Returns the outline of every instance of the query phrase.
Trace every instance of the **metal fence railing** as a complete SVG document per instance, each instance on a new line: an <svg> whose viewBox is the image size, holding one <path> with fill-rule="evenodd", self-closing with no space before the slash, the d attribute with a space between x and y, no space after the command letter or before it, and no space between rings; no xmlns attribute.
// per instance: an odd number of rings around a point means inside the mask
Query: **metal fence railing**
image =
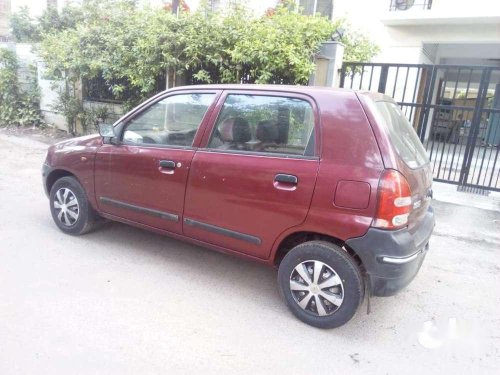
<svg viewBox="0 0 500 375"><path fill-rule="evenodd" d="M340 86L357 90L377 91L392 97L400 106L403 112L415 129L427 151L436 180L479 189L500 191L500 68L494 67L455 65L393 64L347 62L342 65Z"/></svg>

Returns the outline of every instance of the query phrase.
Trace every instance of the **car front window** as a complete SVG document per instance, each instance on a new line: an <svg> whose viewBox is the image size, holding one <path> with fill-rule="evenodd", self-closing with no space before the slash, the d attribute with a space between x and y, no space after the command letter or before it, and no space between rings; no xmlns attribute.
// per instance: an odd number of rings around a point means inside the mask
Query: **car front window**
<svg viewBox="0 0 500 375"><path fill-rule="evenodd" d="M214 99L215 94L209 93L192 93L190 94L183 94L173 95L153 104L147 109L132 119L126 126L123 137L123 142L133 144L191 146L195 135L202 121L204 116Z"/></svg>

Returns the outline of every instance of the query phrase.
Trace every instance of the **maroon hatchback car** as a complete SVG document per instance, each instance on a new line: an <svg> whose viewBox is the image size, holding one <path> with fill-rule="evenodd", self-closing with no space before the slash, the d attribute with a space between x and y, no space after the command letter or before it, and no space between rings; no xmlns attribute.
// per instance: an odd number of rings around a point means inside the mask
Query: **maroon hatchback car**
<svg viewBox="0 0 500 375"><path fill-rule="evenodd" d="M65 233L79 235L90 231L99 218L119 221L227 253L239 255L277 267L279 289L290 310L301 320L316 327L329 328L340 326L352 318L366 293L376 296L392 296L411 282L423 262L434 225L434 215L430 205L432 177L427 156L416 134L394 101L386 96L372 93L309 87L234 85L206 85L175 88L157 95L131 111L114 124L101 126L100 134L72 139L50 146L43 168L43 183L50 200L50 209L55 223Z"/></svg>

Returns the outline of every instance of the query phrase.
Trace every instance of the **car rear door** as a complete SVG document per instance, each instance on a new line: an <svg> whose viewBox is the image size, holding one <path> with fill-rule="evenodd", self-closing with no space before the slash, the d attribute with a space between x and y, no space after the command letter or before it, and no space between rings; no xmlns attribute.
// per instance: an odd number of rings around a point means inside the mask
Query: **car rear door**
<svg viewBox="0 0 500 375"><path fill-rule="evenodd" d="M101 211L115 217L176 233L182 233L182 216L186 183L192 160L196 147L200 142L203 130L219 91L177 91L168 94L139 110L118 126L122 129L117 144L105 144L97 151L95 163L95 187L98 206Z"/></svg>
<svg viewBox="0 0 500 375"><path fill-rule="evenodd" d="M307 96L289 93L239 90L224 92L213 114L201 145L193 159L186 192L186 201L184 213L184 235L262 259L268 258L275 239L286 230L302 223L305 219L311 202L319 165L318 148L318 116L315 102Z"/></svg>

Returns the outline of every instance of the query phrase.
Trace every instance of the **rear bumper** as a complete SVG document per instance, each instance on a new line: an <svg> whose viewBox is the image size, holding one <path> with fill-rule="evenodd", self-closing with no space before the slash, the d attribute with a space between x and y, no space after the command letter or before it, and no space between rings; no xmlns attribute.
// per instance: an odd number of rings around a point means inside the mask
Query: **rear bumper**
<svg viewBox="0 0 500 375"><path fill-rule="evenodd" d="M429 247L429 240L433 230L435 222L433 209L430 207L418 227L411 232L406 228L394 231L383 230L374 228L370 228L364 236L347 240L346 244L355 251L360 258L369 277L371 290L371 294L375 296L390 296L395 294L405 287L414 279L422 264Z"/></svg>

